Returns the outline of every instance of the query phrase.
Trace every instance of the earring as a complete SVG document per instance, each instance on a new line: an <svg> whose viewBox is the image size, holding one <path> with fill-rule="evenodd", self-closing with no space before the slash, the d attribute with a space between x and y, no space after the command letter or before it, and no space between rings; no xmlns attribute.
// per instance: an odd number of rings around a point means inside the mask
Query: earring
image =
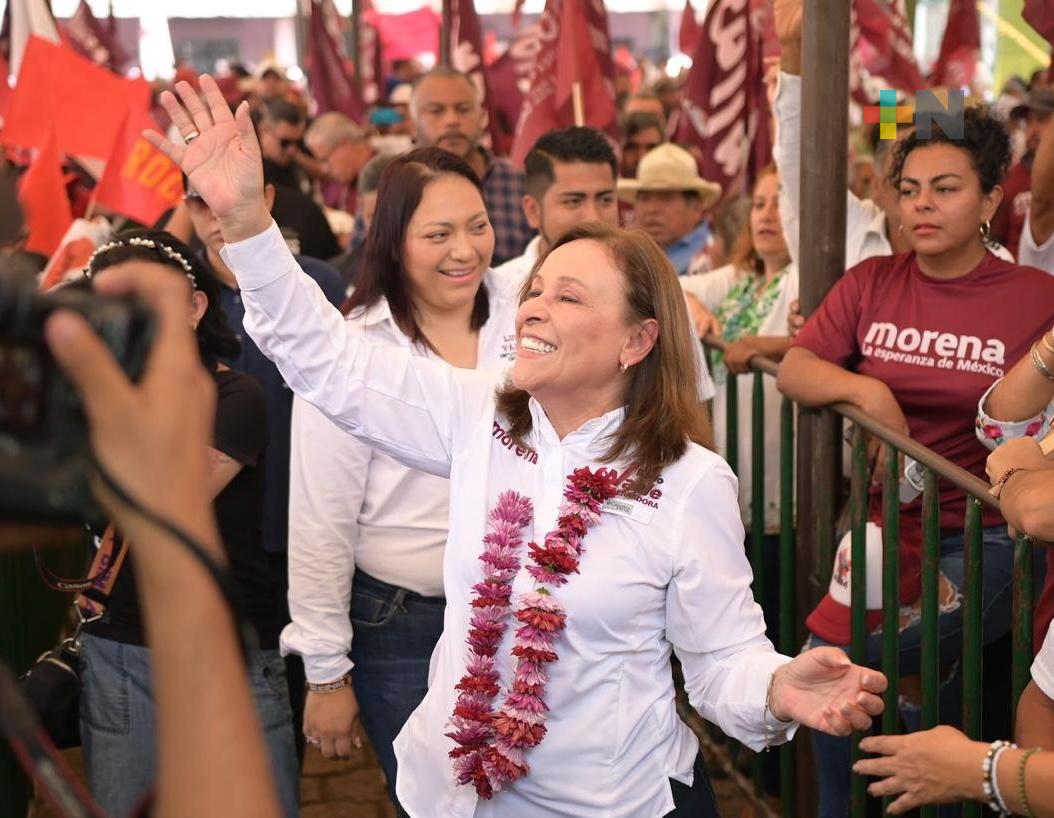
<svg viewBox="0 0 1054 818"><path fill-rule="evenodd" d="M628 370L628 366L625 362L620 362L620 371L624 373Z"/></svg>
<svg viewBox="0 0 1054 818"><path fill-rule="evenodd" d="M979 229L979 233L983 241L987 242L989 239L991 231L991 224L990 220L986 220L981 223Z"/></svg>

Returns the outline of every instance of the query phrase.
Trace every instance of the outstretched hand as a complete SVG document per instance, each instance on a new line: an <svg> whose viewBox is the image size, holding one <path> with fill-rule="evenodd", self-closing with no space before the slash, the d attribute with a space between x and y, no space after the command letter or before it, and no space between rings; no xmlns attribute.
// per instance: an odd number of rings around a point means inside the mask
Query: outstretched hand
<svg viewBox="0 0 1054 818"><path fill-rule="evenodd" d="M886 688L886 679L882 673L853 664L842 650L831 647L818 647L800 654L776 672L771 695L770 710L775 717L787 721L796 721L808 727L837 736L846 736L854 730L861 731L871 728L872 718L883 711L881 694Z"/></svg>
<svg viewBox="0 0 1054 818"><path fill-rule="evenodd" d="M231 243L256 235L269 227L270 217L264 195L262 153L252 125L247 102L242 102L233 114L214 80L208 75L201 75L201 97L187 82L178 82L175 87L178 97L170 91L162 92L160 100L185 142L178 144L153 131L144 131L145 138L179 165L194 190L201 196L217 218L225 241Z"/></svg>

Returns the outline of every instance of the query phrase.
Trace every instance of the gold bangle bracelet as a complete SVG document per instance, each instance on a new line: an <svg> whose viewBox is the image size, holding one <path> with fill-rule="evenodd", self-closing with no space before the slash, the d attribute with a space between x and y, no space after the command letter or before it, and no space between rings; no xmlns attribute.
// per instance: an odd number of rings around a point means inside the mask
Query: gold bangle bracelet
<svg viewBox="0 0 1054 818"><path fill-rule="evenodd" d="M1026 751L1023 756L1020 763L1018 773L1018 786L1020 799L1024 808L1024 813L1027 818L1036 818L1029 803L1026 790L1026 779L1025 775L1026 771L1026 766L1032 755L1042 748L1034 747Z"/></svg>
<svg viewBox="0 0 1054 818"><path fill-rule="evenodd" d="M1041 341L1045 349L1053 355L1054 355L1054 343L1051 342L1051 332L1045 332L1041 337Z"/></svg>

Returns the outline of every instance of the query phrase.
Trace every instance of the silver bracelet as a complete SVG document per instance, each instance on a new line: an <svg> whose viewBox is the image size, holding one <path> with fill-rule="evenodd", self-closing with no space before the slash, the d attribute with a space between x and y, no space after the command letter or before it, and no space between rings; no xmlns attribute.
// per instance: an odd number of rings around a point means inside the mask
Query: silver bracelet
<svg viewBox="0 0 1054 818"><path fill-rule="evenodd" d="M1035 368L1043 377L1049 381L1054 381L1054 374L1042 359L1038 349L1038 342L1031 347L1031 356L1032 362Z"/></svg>
<svg viewBox="0 0 1054 818"><path fill-rule="evenodd" d="M1007 750L1016 748L1017 745L1012 743L1006 743L994 752L992 759L991 769L990 773L995 802L998 806L1001 815L1012 815L1011 811L1007 806L999 788L997 769L1000 757Z"/></svg>
<svg viewBox="0 0 1054 818"><path fill-rule="evenodd" d="M985 799L990 810L997 814L1005 816L1010 815L998 793L997 786L994 780L995 776L995 760L1004 750L1016 747L1011 742L999 740L991 744L982 763L983 789Z"/></svg>

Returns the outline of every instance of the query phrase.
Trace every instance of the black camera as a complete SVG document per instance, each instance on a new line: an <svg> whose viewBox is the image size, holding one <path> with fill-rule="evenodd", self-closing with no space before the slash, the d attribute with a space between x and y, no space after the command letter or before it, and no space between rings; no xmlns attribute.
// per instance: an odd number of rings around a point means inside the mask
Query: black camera
<svg viewBox="0 0 1054 818"><path fill-rule="evenodd" d="M0 272L0 519L10 520L103 523L104 518L89 489L92 464L86 420L77 393L58 368L43 338L45 318L57 309L68 309L81 314L101 337L129 377L135 380L142 373L155 329L153 315L139 303L95 295L88 286L66 286L44 294L27 285L6 281Z"/></svg>

